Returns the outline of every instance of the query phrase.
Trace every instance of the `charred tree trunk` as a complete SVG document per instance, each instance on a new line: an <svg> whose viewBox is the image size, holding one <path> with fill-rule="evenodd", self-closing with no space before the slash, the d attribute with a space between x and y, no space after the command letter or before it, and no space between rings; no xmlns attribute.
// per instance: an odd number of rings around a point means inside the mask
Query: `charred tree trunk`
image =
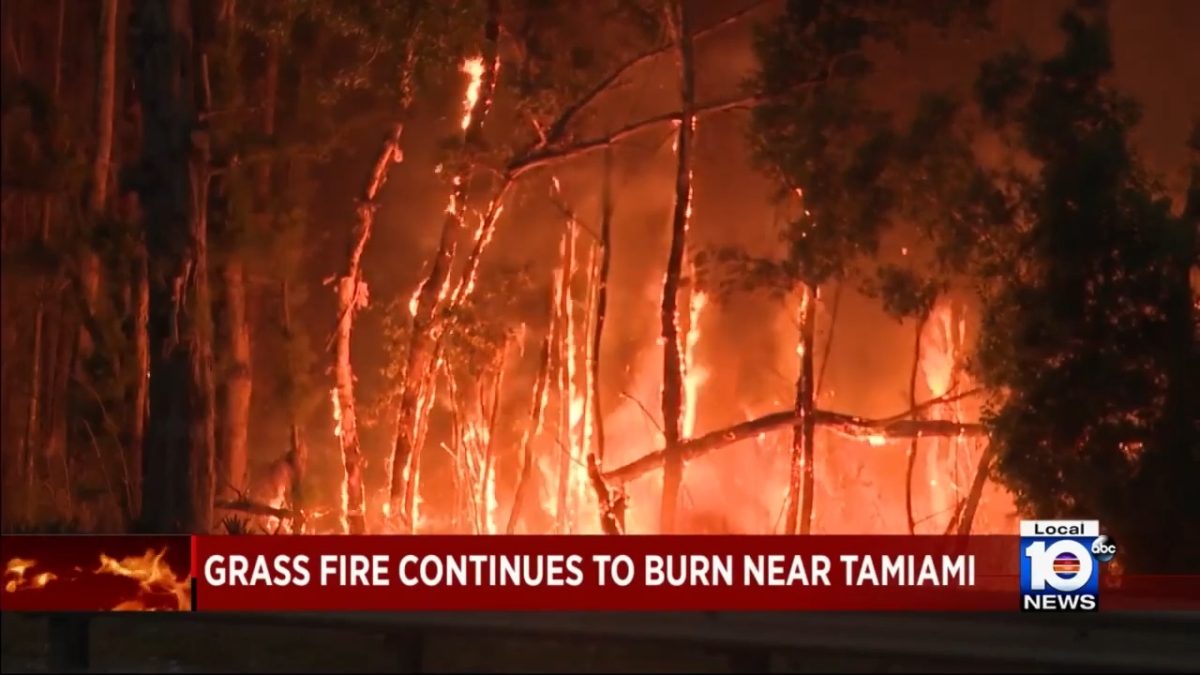
<svg viewBox="0 0 1200 675"><path fill-rule="evenodd" d="M390 513L398 517L411 532L415 525L412 512L404 505L413 503L415 496L405 494L409 484L416 485L421 446L416 442L424 425L423 419L427 395L426 386L431 371L436 371L436 351L443 328L441 312L446 296L458 242L464 229L464 208L468 197L472 166L469 159L463 170L454 177L451 204L444 221L438 247L426 278L418 289L412 308L413 320L396 421L396 439L392 457L392 473L389 493ZM484 68L478 95L466 121L465 142L468 151L479 146L482 140L483 124L490 110L494 94L499 56L498 49L500 9L499 0L489 0L485 34L483 62Z"/></svg>
<svg viewBox="0 0 1200 675"><path fill-rule="evenodd" d="M913 510L913 480L919 448L920 438L915 436L911 439L907 457L905 480L905 503L908 534L915 534L915 522ZM916 390L917 376L920 364L922 333L928 318L928 313L924 313L919 318L916 324L916 331L914 340L913 361L910 372L909 385L909 401L910 409L916 409ZM912 419L917 420L917 413L914 411Z"/></svg>
<svg viewBox="0 0 1200 675"><path fill-rule="evenodd" d="M108 181L113 151L113 125L116 94L116 56L118 0L104 0L101 6L99 38L100 43L95 118L97 141L96 150L91 169L91 189L89 195L89 208L95 215L103 211L108 191Z"/></svg>
<svg viewBox="0 0 1200 675"><path fill-rule="evenodd" d="M690 11L687 0L679 0L674 8L681 65L681 91L682 105L677 138L677 163L675 201L672 219L672 235L662 298L661 317L664 358L662 403L666 456L660 514L660 532L669 534L675 530L677 508L682 478L682 459L675 450L681 440L683 409L683 368L678 320L678 298L691 205L692 191L691 147L694 128L694 74Z"/></svg>
<svg viewBox="0 0 1200 675"><path fill-rule="evenodd" d="M209 168L207 140L199 127L194 92L196 79L189 3L184 0L139 0L134 13L136 68L143 120L142 162L138 187L144 211L148 258L150 262L148 332L151 349L149 402L151 414L147 425L142 510L144 528L159 532L209 532L214 498L214 404L207 267L207 183Z"/></svg>
<svg viewBox="0 0 1200 675"><path fill-rule="evenodd" d="M141 516L141 494L143 475L143 449L145 436L149 383L150 348L147 330L149 310L148 265L143 243L138 245L139 251L132 263L132 307L135 380L132 385L130 400L130 412L127 441L129 491L132 503L128 505L128 515L134 522Z"/></svg>
<svg viewBox="0 0 1200 675"><path fill-rule="evenodd" d="M600 257L596 280L595 314L591 347L591 394L592 414L594 422L595 452L587 456L588 477L598 502L602 532L613 535L624 533L624 496L614 495L604 480L602 470L605 453L605 434L603 408L601 397L600 358L607 311L608 285L611 263L611 231L613 212L612 189L612 152L610 148L605 151L604 174L602 184L599 253Z"/></svg>
<svg viewBox="0 0 1200 675"><path fill-rule="evenodd" d="M113 151L113 125L116 91L116 53L118 0L103 0L99 25L100 48L97 75L97 91L95 113L97 141L95 154L92 159L88 208L93 224L104 213L108 194L108 181ZM84 248L80 265L80 277L85 307L94 315L96 311L101 275L101 264L98 254L90 248ZM84 326L79 328L79 349L81 360L86 360L95 348L90 335Z"/></svg>
<svg viewBox="0 0 1200 675"><path fill-rule="evenodd" d="M362 280L361 259L373 227L379 192L386 180L391 165L403 160L401 138L410 95L409 87L405 84L399 114L384 140L356 209L356 219L351 235L346 267L338 280L337 295L338 322L334 345L334 361L335 391L341 416L339 439L344 467L343 486L343 528L352 534L365 533L365 493L362 481L362 455L358 434L351 347L354 313L367 302L367 291ZM405 72L406 83L410 72Z"/></svg>
<svg viewBox="0 0 1200 675"><path fill-rule="evenodd" d="M813 507L815 419L814 414L815 389L814 384L815 286L805 285L802 292L800 319L800 371L796 383L795 410L796 420L794 424L785 527L785 534L810 534Z"/></svg>
<svg viewBox="0 0 1200 675"><path fill-rule="evenodd" d="M304 534L307 528L307 503L304 482L308 465L308 449L302 433L295 401L289 401L289 443L293 469L290 488L293 533ZM282 325L285 341L290 345L293 339L293 332L291 316L291 296L286 278L281 284ZM287 365L290 371L295 369L289 358Z"/></svg>
<svg viewBox="0 0 1200 675"><path fill-rule="evenodd" d="M613 212L612 189L612 151L610 147L605 153L604 166L604 176L602 182L600 230L600 259L597 282L595 316L592 343L591 379L593 388L592 397L593 417L595 421L595 453L598 466L602 466L605 455L605 437L600 373L601 353L608 301L608 282L611 265L611 231Z"/></svg>
<svg viewBox="0 0 1200 675"><path fill-rule="evenodd" d="M247 465L247 444L252 392L251 340L249 323L246 309L247 297L244 263L238 252L231 252L220 268L222 297L218 305L220 313L220 343L224 364L222 381L218 392L219 412L217 447L218 495L228 498L244 491Z"/></svg>
<svg viewBox="0 0 1200 675"><path fill-rule="evenodd" d="M522 436L521 449L521 464L518 476L512 505L505 532L510 535L515 533L517 523L522 515L531 485L535 462L533 442L542 430L551 370L552 355L557 336L555 327L558 302L558 283L551 283L550 317L539 360L539 365L532 396L530 422Z"/></svg>
<svg viewBox="0 0 1200 675"><path fill-rule="evenodd" d="M970 534L974 518L981 500L983 490L986 484L992 462L995 456L995 445L990 443L981 455L968 496L964 504L963 510L958 523L958 535L965 536Z"/></svg>
<svg viewBox="0 0 1200 675"><path fill-rule="evenodd" d="M218 256L215 264L217 279L217 301L214 307L215 347L221 374L217 379L216 464L218 497L229 500L246 490L247 443L253 380L252 373L250 328L247 313L247 290L244 251L238 243L226 175L214 178L210 187L209 223L214 235L225 242L223 254ZM215 60L218 65L209 70L207 61L203 61L202 84L206 99L211 91L218 91L221 99L217 104L222 109L239 110L243 101L242 84L236 71L237 23L235 0L221 0L215 3L205 3L205 24L211 23L211 33L216 52L222 52ZM223 157L230 154L228 148L214 149L214 154Z"/></svg>

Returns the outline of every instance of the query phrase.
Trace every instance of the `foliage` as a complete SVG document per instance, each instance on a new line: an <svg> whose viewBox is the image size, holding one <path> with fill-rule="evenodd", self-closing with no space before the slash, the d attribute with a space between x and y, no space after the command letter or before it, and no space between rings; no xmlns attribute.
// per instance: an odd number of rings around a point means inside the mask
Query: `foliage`
<svg viewBox="0 0 1200 675"><path fill-rule="evenodd" d="M528 265L519 267L503 267L489 271L481 276L474 292L463 299L459 306L449 308L445 334L442 340L442 357L449 369L465 382L477 380L497 367L503 351L541 309L536 304L546 293L535 288ZM385 380L390 383L399 382L411 329L411 316L402 298L382 306L388 365L385 370ZM371 424L391 409L398 392L390 386L375 400L361 407L364 424Z"/></svg>
<svg viewBox="0 0 1200 675"><path fill-rule="evenodd" d="M1039 165L1035 176L1015 189L1015 236L985 271L983 325L974 365L982 382L1002 393L989 412L992 442L998 445L998 474L1014 491L1021 506L1038 517L1096 517L1126 546L1125 568L1138 571L1196 571L1200 558L1196 529L1181 537L1177 523L1200 522L1197 500L1180 500L1200 474L1200 438L1197 434L1195 386L1186 382L1198 370L1195 323L1187 286L1187 270L1195 251L1195 225L1172 215L1170 204L1130 148L1129 133L1139 116L1135 103L1106 84L1113 67L1109 36L1104 17L1069 11L1061 22L1067 44L1061 53L1036 65L1023 53L997 59L984 69L979 86L980 99L992 122L1014 133Z"/></svg>
<svg viewBox="0 0 1200 675"><path fill-rule="evenodd" d="M890 115L868 103L863 88L873 68L866 48L881 43L903 45L906 28L917 21L943 27L961 19L981 23L985 3L845 2L824 0L789 3L782 19L759 28L754 42L760 68L750 85L764 101L754 110L749 138L756 162L778 185L778 198L792 214L779 234L785 250L781 259L758 258L736 249L722 249L697 257L704 282L720 286L724 291L764 289L778 298L799 285L818 287L831 280L861 275L866 292L881 296L887 311L898 318L926 310L951 271L962 268L980 221L993 214L990 184L977 168L956 105L948 96L926 95L909 125L900 129ZM937 262L927 279L911 270L885 264L873 274L865 263L876 254L883 232L901 222L914 223L925 237L937 242Z"/></svg>

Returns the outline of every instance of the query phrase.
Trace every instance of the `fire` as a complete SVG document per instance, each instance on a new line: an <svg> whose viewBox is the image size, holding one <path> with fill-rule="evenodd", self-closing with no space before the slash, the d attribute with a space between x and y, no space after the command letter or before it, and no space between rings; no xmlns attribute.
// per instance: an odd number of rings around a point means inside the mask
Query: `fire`
<svg viewBox="0 0 1200 675"><path fill-rule="evenodd" d="M100 564L94 573L125 577L138 581L142 596L118 603L113 610L138 610L147 609L146 596L157 595L173 595L177 604L177 609L186 611L191 609L190 578L178 579L164 559L166 548L158 551L149 548L141 557L131 556L118 560L104 554L100 554Z"/></svg>
<svg viewBox="0 0 1200 675"><path fill-rule="evenodd" d="M419 308L420 298L422 288L419 284L412 295L408 304L408 308L412 317L416 317Z"/></svg>
<svg viewBox="0 0 1200 675"><path fill-rule="evenodd" d="M870 446L875 447L880 447L886 444L887 440L885 436L876 434L877 435L871 435L866 438Z"/></svg>
<svg viewBox="0 0 1200 675"><path fill-rule="evenodd" d="M689 319L685 342L685 405L682 434L686 438L690 438L695 434L699 392L700 386L708 379L708 371L697 364L697 348L701 334L700 323L702 312L707 304L707 296L703 291L693 290L689 304Z"/></svg>
<svg viewBox="0 0 1200 675"><path fill-rule="evenodd" d="M332 412L334 423L334 428L333 430L334 436L340 439L343 433L342 424L342 414L339 395L336 388L330 390L332 408Z"/></svg>
<svg viewBox="0 0 1200 675"><path fill-rule="evenodd" d="M57 579L56 575L51 572L44 572L26 578L26 571L37 565L37 561L30 559L17 558L10 559L6 565L5 574L5 592L12 592L25 589L37 589L45 587L51 581Z"/></svg>
<svg viewBox="0 0 1200 675"><path fill-rule="evenodd" d="M465 131L471 123L472 112L479 96L482 84L482 79L485 69L482 57L468 59L462 64L461 72L469 76L470 80L466 92L464 102L464 112L460 127Z"/></svg>

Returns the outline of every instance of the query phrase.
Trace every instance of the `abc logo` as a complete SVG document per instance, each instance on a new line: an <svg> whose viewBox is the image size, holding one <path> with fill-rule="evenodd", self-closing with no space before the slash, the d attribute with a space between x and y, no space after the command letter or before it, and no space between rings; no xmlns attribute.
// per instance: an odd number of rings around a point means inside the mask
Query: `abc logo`
<svg viewBox="0 0 1200 675"><path fill-rule="evenodd" d="M1063 538L1048 545L1043 541L1034 542L1025 549L1025 556L1029 558L1030 588L1035 591L1044 591L1048 587L1060 593L1067 593L1079 590L1091 579L1095 563L1091 551L1080 542ZM1098 538L1093 547L1100 543Z"/></svg>
<svg viewBox="0 0 1200 675"><path fill-rule="evenodd" d="M1101 535L1095 539L1091 545L1090 551L1093 556L1101 562L1108 562L1112 560L1117 551L1117 546L1115 541L1106 535Z"/></svg>

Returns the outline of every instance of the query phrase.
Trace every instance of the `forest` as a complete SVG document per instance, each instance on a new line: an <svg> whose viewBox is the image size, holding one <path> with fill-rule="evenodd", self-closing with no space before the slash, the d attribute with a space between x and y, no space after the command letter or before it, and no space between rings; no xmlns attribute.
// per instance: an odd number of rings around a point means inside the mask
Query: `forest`
<svg viewBox="0 0 1200 675"><path fill-rule="evenodd" d="M962 0L13 0L3 3L2 531L9 532L628 534L642 533L915 534L1013 533L1020 517L1097 519L1122 546L1122 567L1161 574L1200 571L1200 261L1200 68L1191 52L1200 14L1191 2Z"/></svg>

